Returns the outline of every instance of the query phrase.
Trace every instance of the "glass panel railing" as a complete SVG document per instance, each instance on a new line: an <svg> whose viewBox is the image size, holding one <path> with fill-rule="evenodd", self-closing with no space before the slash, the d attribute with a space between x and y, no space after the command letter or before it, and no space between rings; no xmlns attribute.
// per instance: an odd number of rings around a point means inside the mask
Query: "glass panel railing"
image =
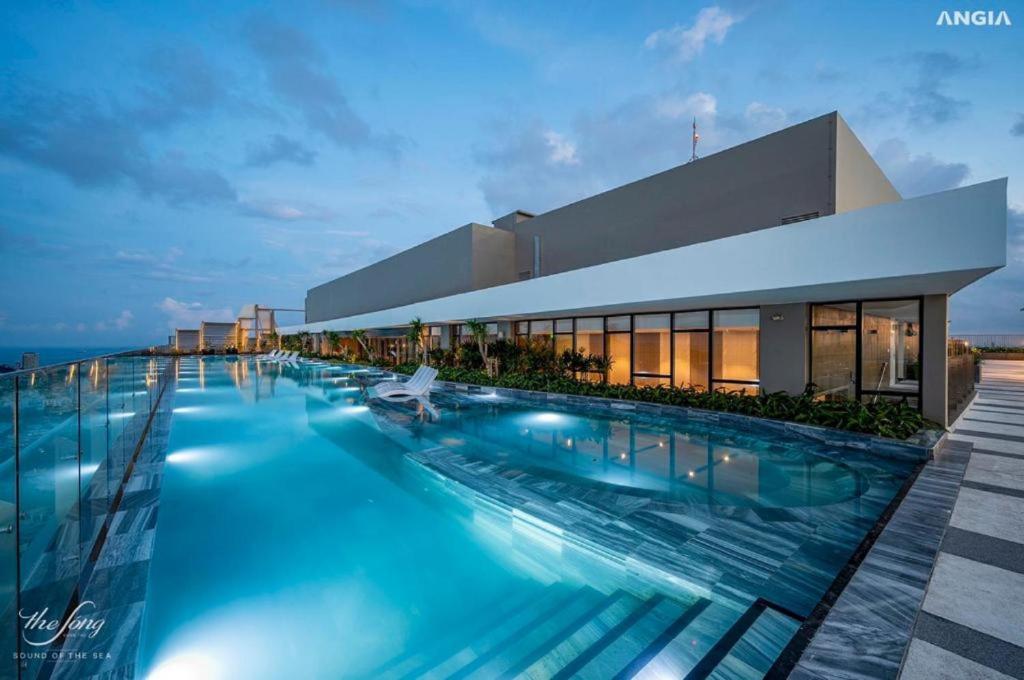
<svg viewBox="0 0 1024 680"><path fill-rule="evenodd" d="M95 554L102 542L129 465L167 381L173 376L175 358L140 356L137 352L0 375L0 639L0 678L33 678L53 672L47 659L64 644L64 637L49 643L45 625L63 618L88 584Z"/></svg>
<svg viewBox="0 0 1024 680"><path fill-rule="evenodd" d="M100 530L111 498L116 489L119 479L107 463L110 446L108 426L108 359L102 358L82 363L79 375L79 388L81 404L80 419L80 441L81 459L80 496L82 500L80 515L81 526L80 531L82 559L88 559L87 553Z"/></svg>
<svg viewBox="0 0 1024 680"><path fill-rule="evenodd" d="M15 436L16 380L0 380L0 616L0 678L12 678L17 676L17 663L14 652L17 648L18 622L16 613L17 599L15 595L17 590L16 478Z"/></svg>
<svg viewBox="0 0 1024 680"><path fill-rule="evenodd" d="M33 371L18 377L18 407L17 411L18 445L19 564L20 582L19 616L23 619L36 613L42 616L62 615L74 590L79 570L80 552L77 517L79 494L79 418L78 363ZM42 660L28 660L29 677L34 677Z"/></svg>

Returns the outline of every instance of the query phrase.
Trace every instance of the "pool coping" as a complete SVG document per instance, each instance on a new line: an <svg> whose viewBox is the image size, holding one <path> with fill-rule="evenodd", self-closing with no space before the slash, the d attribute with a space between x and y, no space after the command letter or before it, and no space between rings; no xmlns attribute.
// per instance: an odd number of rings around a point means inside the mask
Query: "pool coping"
<svg viewBox="0 0 1024 680"><path fill-rule="evenodd" d="M942 541L973 447L971 443L944 439L933 457L925 463L904 495L845 583L837 584L831 597L826 597L780 656L767 677L813 680L876 678L894 678L898 676Z"/></svg>

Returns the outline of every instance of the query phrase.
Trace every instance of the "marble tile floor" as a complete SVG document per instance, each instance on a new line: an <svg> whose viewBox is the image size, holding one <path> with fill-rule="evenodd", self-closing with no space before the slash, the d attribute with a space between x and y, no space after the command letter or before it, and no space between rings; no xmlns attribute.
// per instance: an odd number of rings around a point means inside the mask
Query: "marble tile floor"
<svg viewBox="0 0 1024 680"><path fill-rule="evenodd" d="M951 439L971 444L974 448L941 547L916 624L900 677L906 680L977 678L1024 678L1024 408L1024 361L984 361L979 396L954 425Z"/></svg>
<svg viewBox="0 0 1024 680"><path fill-rule="evenodd" d="M819 624L789 677L801 680L860 680L894 678L898 675L904 652L911 638L917 612L924 598L929 576L969 459L970 444L946 441L922 470L864 559L832 605L815 612L812 616Z"/></svg>

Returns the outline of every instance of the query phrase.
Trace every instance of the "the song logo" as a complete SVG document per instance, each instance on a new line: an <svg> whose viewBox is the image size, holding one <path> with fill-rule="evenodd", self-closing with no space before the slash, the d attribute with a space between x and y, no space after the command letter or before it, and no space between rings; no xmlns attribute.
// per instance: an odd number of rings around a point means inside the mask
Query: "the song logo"
<svg viewBox="0 0 1024 680"><path fill-rule="evenodd" d="M42 646L50 644L66 633L70 636L76 636L94 638L98 635L105 623L105 619L99 618L92 618L79 614L84 607L96 607L93 601L87 600L80 603L68 616L63 622L60 618L47 619L48 608L28 614L19 609L19 617L25 621L22 632L22 637L27 644L34 646Z"/></svg>

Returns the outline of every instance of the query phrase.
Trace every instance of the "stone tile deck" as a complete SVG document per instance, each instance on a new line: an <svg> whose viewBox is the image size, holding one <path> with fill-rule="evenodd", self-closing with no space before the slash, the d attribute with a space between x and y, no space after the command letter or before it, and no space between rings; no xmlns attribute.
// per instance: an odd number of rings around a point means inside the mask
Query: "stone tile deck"
<svg viewBox="0 0 1024 680"><path fill-rule="evenodd" d="M984 363L978 397L955 424L949 439L974 446L913 633L913 639L905 659L900 677L906 680L954 678L1024 678L1024 361L988 361Z"/></svg>

